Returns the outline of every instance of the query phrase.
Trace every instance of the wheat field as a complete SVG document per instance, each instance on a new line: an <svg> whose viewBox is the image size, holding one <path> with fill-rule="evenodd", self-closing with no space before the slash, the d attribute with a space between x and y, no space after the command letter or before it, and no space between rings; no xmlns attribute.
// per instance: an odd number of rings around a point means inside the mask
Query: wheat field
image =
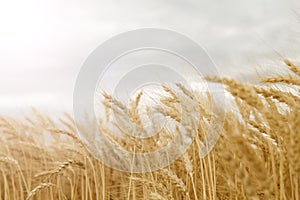
<svg viewBox="0 0 300 200"><path fill-rule="evenodd" d="M23 199L53 200L74 199L173 199L210 199L267 199L300 200L300 75L300 68L288 60L284 60L285 68L282 69L285 73L270 77L262 78L259 84L246 83L228 78L207 78L207 81L222 83L233 98L234 109L227 109L222 133L213 150L204 158L200 159L201 141L205 141L205 134L213 115L211 108L211 100L209 92L195 99L199 106L199 128L191 146L181 158L166 168L147 173L134 173L122 172L105 166L92 155L77 135L73 116L64 113L60 119L53 119L34 110L34 115L23 119L4 116L0 117L0 199L6 200ZM169 108L164 114L180 123L179 115L174 104L178 103L176 95L170 89L164 88L169 95L159 102ZM136 98L128 112L128 116L136 122L140 123L138 110L139 98ZM140 143L130 140L119 141L117 138L114 142L121 144L125 147L140 149ZM104 103L108 110L113 109L113 105L121 107L107 94ZM148 149L157 144L154 138L147 146ZM190 94L185 88L179 87L186 95ZM162 135L160 139L164 140L168 136Z"/></svg>

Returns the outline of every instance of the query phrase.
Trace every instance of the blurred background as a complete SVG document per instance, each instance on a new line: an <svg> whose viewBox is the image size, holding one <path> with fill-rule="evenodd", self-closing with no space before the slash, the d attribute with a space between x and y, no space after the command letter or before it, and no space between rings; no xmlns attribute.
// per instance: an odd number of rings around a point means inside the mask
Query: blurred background
<svg viewBox="0 0 300 200"><path fill-rule="evenodd" d="M299 22L298 11L300 7L300 2L289 0L212 0L208 1L200 0L142 0L111 0L107 1L97 0L42 0L12 0L8 1L0 0L0 114L20 114L30 106L32 106L49 113L72 110L72 98L75 81L81 66L90 53L100 44L113 36L122 32L140 28L150 27L170 29L182 33L202 45L217 65L221 75L243 78L253 82L258 67L271 66L283 60L277 53L297 60Z"/></svg>

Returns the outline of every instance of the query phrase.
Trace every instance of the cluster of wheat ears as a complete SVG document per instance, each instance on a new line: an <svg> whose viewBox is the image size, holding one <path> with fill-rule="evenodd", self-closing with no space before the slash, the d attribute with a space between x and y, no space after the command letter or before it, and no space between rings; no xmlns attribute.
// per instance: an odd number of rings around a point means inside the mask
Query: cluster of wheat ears
<svg viewBox="0 0 300 200"><path fill-rule="evenodd" d="M227 109L222 132L213 150L205 158L200 158L199 154L200 150L199 141L205 141L205 134L213 115L211 108L211 98L209 93L201 94L202 96L196 99L199 106L199 128L192 144L181 158L164 169L146 173L131 173L119 171L105 166L91 155L77 135L75 123L72 117L66 113L61 119L52 119L35 111L35 115L24 119L18 119L11 117L0 117L0 199L120 199L285 199L300 199L300 72L300 68L288 60L284 60L287 74L268 78L262 78L260 84L249 84L227 78L215 79L211 78L207 80L222 83L231 95L234 103L234 109ZM180 102L170 88L163 87L169 95L160 102L167 107L165 114L180 124L181 120L174 104ZM137 123L141 123L137 109L140 98L139 94L128 111L129 118ZM116 139L114 142L132 151L132 147L139 149L140 144L131 139L120 141ZM108 110L115 106L123 107L106 94L104 104ZM182 86L178 85L185 96L191 93ZM147 143L147 149L156 144L155 140ZM167 140L165 135L160 138Z"/></svg>

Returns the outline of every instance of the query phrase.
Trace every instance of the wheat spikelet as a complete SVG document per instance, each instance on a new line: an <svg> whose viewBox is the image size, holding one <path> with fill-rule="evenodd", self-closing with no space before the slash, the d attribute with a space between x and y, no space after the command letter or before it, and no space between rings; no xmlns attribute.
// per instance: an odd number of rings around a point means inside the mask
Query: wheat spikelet
<svg viewBox="0 0 300 200"><path fill-rule="evenodd" d="M168 200L166 198L161 195L157 193L152 193L154 192L150 193L149 198L149 199L156 200Z"/></svg>
<svg viewBox="0 0 300 200"><path fill-rule="evenodd" d="M65 114L65 115L70 122L67 121L63 119L60 119L60 121L68 130L69 131L73 133L76 133L77 129L76 131L76 126L74 120L68 119L72 116L69 116L69 114Z"/></svg>
<svg viewBox="0 0 300 200"><path fill-rule="evenodd" d="M188 90L185 86L180 83L177 83L176 86L187 96L191 99L194 99L194 96L192 92Z"/></svg>
<svg viewBox="0 0 300 200"><path fill-rule="evenodd" d="M300 127L300 107L298 106L296 107L294 107L290 116L290 120L292 121L290 131L290 135L289 140L288 142L290 146L289 151L290 161L292 168L292 172L295 176L295 174L300 172L300 164L299 157L298 157L300 154L300 131L299 133Z"/></svg>
<svg viewBox="0 0 300 200"><path fill-rule="evenodd" d="M284 63L288 66L290 70L299 76L300 76L300 71L299 67L294 64L289 60L288 59L284 59Z"/></svg>
<svg viewBox="0 0 300 200"><path fill-rule="evenodd" d="M227 89L234 97L237 97L241 99L251 106L258 109L262 109L264 108L262 103L253 86L249 84L245 84L234 80L232 79L223 78L222 80L224 84L228 86Z"/></svg>
<svg viewBox="0 0 300 200"><path fill-rule="evenodd" d="M295 104L295 103L300 101L298 96L295 95L290 92L286 92L272 88L266 88L268 89L263 88L255 87L256 92L262 95L263 95L264 98L266 98L270 97L275 99L279 101L280 102L285 103L291 105Z"/></svg>
<svg viewBox="0 0 300 200"><path fill-rule="evenodd" d="M184 194L189 196L187 192L188 192L187 186L184 183L175 173L168 169L164 169L160 171L166 175L167 175L170 180L176 187L177 188L183 192L183 194Z"/></svg>
<svg viewBox="0 0 300 200"><path fill-rule="evenodd" d="M184 164L185 164L185 168L189 175L191 179L194 193L194 198L197 199L198 199L197 190L195 186L195 184L193 174L193 166L190 158L189 157L189 156L186 152L183 156Z"/></svg>
<svg viewBox="0 0 300 200"><path fill-rule="evenodd" d="M70 166L75 165L81 167L79 168L83 168L84 164L80 162L73 160L67 160L69 161L64 162L61 164L56 168L50 171L42 172L35 175L35 177L47 176L47 175L51 176L59 174L60 172Z"/></svg>
<svg viewBox="0 0 300 200"><path fill-rule="evenodd" d="M260 81L263 83L283 83L293 85L300 86L300 79L297 78L293 76L281 76L277 77L265 78Z"/></svg>
<svg viewBox="0 0 300 200"><path fill-rule="evenodd" d="M28 200L32 198L34 196L40 191L50 187L54 187L55 185L52 183L41 183L37 186L31 191L30 192L26 198L26 200Z"/></svg>
<svg viewBox="0 0 300 200"><path fill-rule="evenodd" d="M141 120L138 112L138 108L141 98L143 94L142 90L141 93L140 91L133 102L131 99L131 106L129 110L129 114L134 123L135 123L139 126L141 126Z"/></svg>
<svg viewBox="0 0 300 200"><path fill-rule="evenodd" d="M1 156L0 159L1 162L13 165L17 167L18 167L18 161L10 157L6 156Z"/></svg>
<svg viewBox="0 0 300 200"><path fill-rule="evenodd" d="M57 129L46 129L51 133L65 135L69 136L71 138L77 143L81 146L84 147L85 147L85 146L79 138L73 133L65 130Z"/></svg>

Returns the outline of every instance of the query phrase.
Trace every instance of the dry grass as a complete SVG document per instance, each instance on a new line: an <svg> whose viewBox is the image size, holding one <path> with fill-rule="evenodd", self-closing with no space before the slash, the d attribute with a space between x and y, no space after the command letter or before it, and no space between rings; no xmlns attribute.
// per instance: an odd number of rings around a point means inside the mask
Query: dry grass
<svg viewBox="0 0 300 200"><path fill-rule="evenodd" d="M296 65L285 59L286 65L292 75L266 78L258 85L253 85L226 78L219 80L209 80L223 83L234 98L235 108L227 111L222 134L213 151L204 158L200 158L202 143L205 137L205 133L213 116L211 108L211 102L209 94L193 94L181 85L177 85L183 96L198 102L199 108L199 126L198 133L191 146L181 159L166 168L150 173L135 174L122 172L104 166L91 155L77 136L74 121L71 116L66 115L61 119L55 121L35 111L35 117L27 117L25 121L8 117L0 117L0 199L130 199L269 199L300 200L300 100L299 96L300 70ZM113 109L122 116L126 117L140 127L142 123L139 112L139 104L143 94L141 92L130 104L130 108L125 107L105 93L106 121L110 118L109 113ZM158 141L166 141L172 138L165 130L143 144L134 138L120 140L111 136L115 143L127 149L143 152L159 148ZM176 123L182 123L178 107L178 103L183 100L169 88L164 87L166 94L161 100L165 112L161 111L165 115L173 118Z"/></svg>

